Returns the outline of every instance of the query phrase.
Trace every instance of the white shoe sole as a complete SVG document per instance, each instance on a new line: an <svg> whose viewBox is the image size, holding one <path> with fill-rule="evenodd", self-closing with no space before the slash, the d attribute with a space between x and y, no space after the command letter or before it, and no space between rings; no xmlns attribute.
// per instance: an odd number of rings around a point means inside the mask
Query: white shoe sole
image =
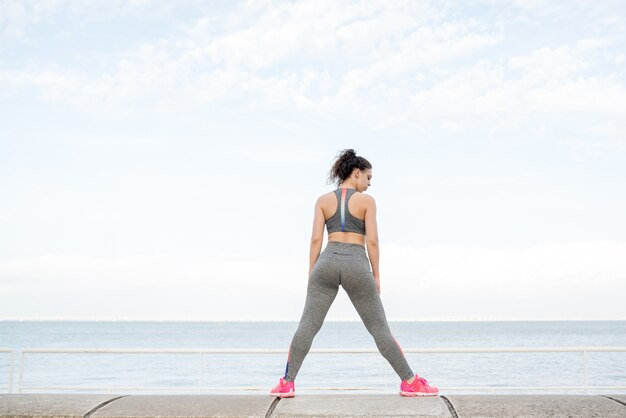
<svg viewBox="0 0 626 418"><path fill-rule="evenodd" d="M289 392L285 393L270 393L271 397L272 396L283 398L290 398L295 397L295 392Z"/></svg>
<svg viewBox="0 0 626 418"><path fill-rule="evenodd" d="M410 392L400 391L400 394L403 396L409 397L422 396L436 396L438 395L438 391L437 393L432 393L414 392Z"/></svg>

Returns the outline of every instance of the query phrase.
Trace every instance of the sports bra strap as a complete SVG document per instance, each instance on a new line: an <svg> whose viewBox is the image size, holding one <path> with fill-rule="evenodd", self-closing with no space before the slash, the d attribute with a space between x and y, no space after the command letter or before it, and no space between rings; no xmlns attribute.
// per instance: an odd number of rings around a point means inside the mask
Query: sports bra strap
<svg viewBox="0 0 626 418"><path fill-rule="evenodd" d="M345 215L346 211L346 202L347 188L342 188L341 193L341 213L340 211L341 219L341 231L345 233L345 229L346 217Z"/></svg>

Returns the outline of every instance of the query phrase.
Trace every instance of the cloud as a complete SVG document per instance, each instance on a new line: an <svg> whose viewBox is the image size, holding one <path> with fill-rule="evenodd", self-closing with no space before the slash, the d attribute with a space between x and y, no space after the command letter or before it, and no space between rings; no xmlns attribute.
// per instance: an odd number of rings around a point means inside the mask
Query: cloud
<svg viewBox="0 0 626 418"><path fill-rule="evenodd" d="M61 17L76 17L84 21L89 20L103 20L121 17L158 18L171 16L181 6L173 2L162 0L93 0L89 1L73 0L3 0L0 4L0 38L17 39L28 39L34 27L54 23ZM182 6L186 9L196 8L203 2L196 2L189 0Z"/></svg>
<svg viewBox="0 0 626 418"><path fill-rule="evenodd" d="M576 55L574 49L568 46L562 46L557 48L544 47L534 50L529 54L522 56L514 56L508 59L508 65L509 69L522 71L524 78L531 83L535 83L569 76L578 73L588 66L580 57Z"/></svg>
<svg viewBox="0 0 626 418"><path fill-rule="evenodd" d="M430 87L416 93L413 98L414 111L441 114L459 113L463 114L500 113L530 114L535 112L564 113L573 111L612 114L624 114L624 107L618 104L626 101L626 85L618 75L596 75L586 76L582 73L589 66L583 54L583 50L565 46L556 48L543 47L532 51L528 54L510 57L505 66L490 60L483 60L471 66L463 68L435 83Z"/></svg>
<svg viewBox="0 0 626 418"><path fill-rule="evenodd" d="M571 128L573 117L588 124L621 127L618 120L624 118L626 95L619 44L620 32L574 33L568 38L546 39L546 45L518 42L506 28L506 15L520 8L539 19L554 19L565 6L564 2L547 7L553 12L542 14L544 2L521 4L511 9L485 5L487 17L473 16L451 6L425 2L379 2L366 0L346 3L319 1L238 3L218 11L200 13L198 19L182 23L162 37L143 42L140 46L101 56L103 65L83 68L46 61L23 67L0 66L0 93L7 100L33 91L50 107L103 118L130 118L155 114L174 118L196 112L215 118L215 110L234 113L288 112L292 115L356 123L375 131L385 130L412 138L435 132L455 136L487 133L511 140L517 135L529 137L540 131L565 143L592 142L607 152L621 149L619 132L596 129L590 137L581 140ZM82 6L73 3L55 3L48 9L35 12L35 16L49 16L62 13L95 14L104 5ZM560 18L572 23L593 6L583 2ZM161 3L138 3L123 13L141 13L166 7ZM591 14L593 25L611 8L598 7L600 11Z"/></svg>
<svg viewBox="0 0 626 418"><path fill-rule="evenodd" d="M625 317L626 311L611 295L626 291L626 243L616 242L582 242L548 243L527 248L483 248L442 246L419 248L395 246L386 249L383 261L388 299L395 299L397 304L403 296L412 295L419 297L423 312L433 312L480 315L491 315L497 312L502 315L539 317L555 315L559 312L566 316L580 317L589 315ZM394 308L394 313L399 316L410 316L410 309Z"/></svg>
<svg viewBox="0 0 626 418"><path fill-rule="evenodd" d="M277 6L260 8L247 3L225 18L224 31L216 34L214 19L201 18L183 31L184 35L150 42L133 51L123 53L108 71L95 74L57 66L44 66L44 70L5 69L0 76L4 88L22 88L31 86L37 88L45 101L70 107L79 111L113 110L118 106L161 106L176 107L190 99L192 104L204 104L233 102L258 109L289 108L293 107L324 109L331 101L331 107L350 106L360 102L362 95L387 85L389 77L409 76L417 68L455 60L498 42L498 37L488 33L472 20L437 23L439 16L436 11L425 3L381 3L367 1L345 4L304 1L291 4L281 3ZM367 98L370 103L376 100L376 96Z"/></svg>
<svg viewBox="0 0 626 418"><path fill-rule="evenodd" d="M326 114L342 112L376 120L379 127L419 121L425 115L555 112L597 112L621 114L626 96L626 87L618 74L585 75L595 52L612 44L608 38L583 38L570 45L538 48L526 54L510 56L503 62L483 57L485 51L504 41L495 24L486 26L471 19L447 21L432 7L422 4L362 2L338 6L319 2L299 2L266 8L245 4L227 17L223 32L217 34L213 21L202 18L184 30L182 37L156 40L120 56L109 71L94 74L57 66L49 66L41 70L7 69L0 71L0 83L5 91L33 87L40 91L43 101L101 115L158 109L168 111L212 105L257 110L305 109ZM451 63L472 56L475 61L463 62L452 71Z"/></svg>
<svg viewBox="0 0 626 418"><path fill-rule="evenodd" d="M306 260L300 257L288 258L269 255L251 256L129 256L112 258L70 255L51 255L0 262L0 295L6 316L57 316L116 316L225 318L238 319L299 319L306 292ZM613 296L626 293L626 242L579 241L575 242L548 243L526 248L493 248L450 246L413 247L388 244L384 246L381 259L382 296L391 319L415 319L419 317L483 316L528 317L625 317L626 312ZM358 319L343 289L329 315L329 319ZM83 312L70 309L73 298L95 300L89 311ZM48 293L52 302L33 308L26 299ZM275 313L275 306L281 306L281 316ZM419 313L415 311L415 301L420 303Z"/></svg>

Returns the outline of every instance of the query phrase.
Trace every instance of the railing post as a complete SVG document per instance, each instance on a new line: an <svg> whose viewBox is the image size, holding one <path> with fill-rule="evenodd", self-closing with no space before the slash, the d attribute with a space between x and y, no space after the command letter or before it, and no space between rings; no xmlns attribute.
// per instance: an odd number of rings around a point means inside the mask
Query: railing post
<svg viewBox="0 0 626 418"><path fill-rule="evenodd" d="M12 349L10 352L10 357L9 376L9 393L12 393L13 380L14 366L14 354Z"/></svg>
<svg viewBox="0 0 626 418"><path fill-rule="evenodd" d="M587 353L584 349L583 352L584 371L585 383L585 394L588 394L588 386L589 388L588 375L587 357Z"/></svg>
<svg viewBox="0 0 626 418"><path fill-rule="evenodd" d="M24 358L24 352L22 349L20 352L20 363L19 376L18 389L18 393L21 393L23 382L23 378Z"/></svg>
<svg viewBox="0 0 626 418"><path fill-rule="evenodd" d="M387 377L388 371L386 366L384 369L384 375L385 387L385 391L387 391L388 381L387 383L388 379L388 375Z"/></svg>
<svg viewBox="0 0 626 418"><path fill-rule="evenodd" d="M198 354L200 354L200 362L199 379L200 389L202 389L203 383L203 353L202 351Z"/></svg>

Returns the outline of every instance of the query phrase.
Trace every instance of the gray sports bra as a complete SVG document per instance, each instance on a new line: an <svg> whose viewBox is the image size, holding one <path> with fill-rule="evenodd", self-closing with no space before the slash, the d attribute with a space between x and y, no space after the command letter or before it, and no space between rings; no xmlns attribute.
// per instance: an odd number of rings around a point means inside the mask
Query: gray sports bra
<svg viewBox="0 0 626 418"><path fill-rule="evenodd" d="M365 221L355 217L349 212L348 205L348 201L352 195L357 191L351 188L337 188L334 192L338 200L336 212L328 219L326 221L327 232L329 233L341 231L344 232L353 232L365 235Z"/></svg>

